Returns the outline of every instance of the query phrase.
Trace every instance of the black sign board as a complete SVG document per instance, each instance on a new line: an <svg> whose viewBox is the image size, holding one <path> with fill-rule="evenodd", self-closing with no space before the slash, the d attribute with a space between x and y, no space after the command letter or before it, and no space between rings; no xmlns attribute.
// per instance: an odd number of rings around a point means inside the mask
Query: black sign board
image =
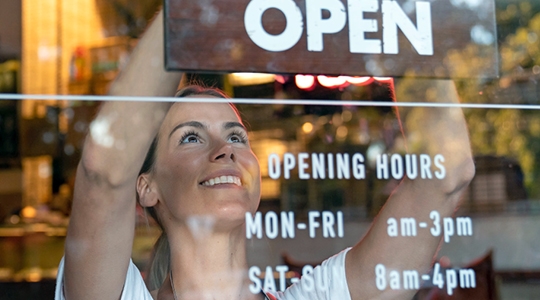
<svg viewBox="0 0 540 300"><path fill-rule="evenodd" d="M166 67L171 70L232 72L302 73L309 74L395 76L410 74L425 77L496 77L498 72L497 49L494 0L437 0L431 1L397 0L222 0L165 0ZM467 49L479 54L469 59L482 60L474 63L480 66L463 73L451 58Z"/></svg>

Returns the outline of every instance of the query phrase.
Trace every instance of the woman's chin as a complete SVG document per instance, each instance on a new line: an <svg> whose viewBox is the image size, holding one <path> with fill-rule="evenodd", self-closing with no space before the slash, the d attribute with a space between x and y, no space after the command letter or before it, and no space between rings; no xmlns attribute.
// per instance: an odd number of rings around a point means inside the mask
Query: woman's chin
<svg viewBox="0 0 540 300"><path fill-rule="evenodd" d="M191 233L200 232L200 233L209 231L216 232L236 231L239 227L244 225L246 217L246 213L254 213L257 208L254 203L250 203L249 201L230 201L214 201L209 205L202 206L196 211L192 211L187 216L185 212L181 218L190 229Z"/></svg>
<svg viewBox="0 0 540 300"><path fill-rule="evenodd" d="M251 213L251 208L244 206L246 205L236 204L232 204L219 207L212 215L215 217L215 231L233 230L238 227L244 225L247 211Z"/></svg>

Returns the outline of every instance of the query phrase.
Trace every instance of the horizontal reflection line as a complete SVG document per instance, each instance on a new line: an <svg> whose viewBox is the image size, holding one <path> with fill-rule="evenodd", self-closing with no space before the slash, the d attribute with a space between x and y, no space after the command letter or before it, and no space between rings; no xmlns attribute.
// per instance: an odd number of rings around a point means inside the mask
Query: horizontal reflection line
<svg viewBox="0 0 540 300"><path fill-rule="evenodd" d="M444 107L467 108L509 109L540 110L540 105L533 105L495 104L461 103L438 103L416 102L391 102L358 100L354 101L332 100L281 99L262 99L240 98L222 99L224 98L188 98L163 97L107 96L67 95L20 94L0 94L0 100L58 100L81 101L124 101L147 102L178 102L201 103L223 103L246 104L277 104L300 105L340 106L361 106L396 107Z"/></svg>

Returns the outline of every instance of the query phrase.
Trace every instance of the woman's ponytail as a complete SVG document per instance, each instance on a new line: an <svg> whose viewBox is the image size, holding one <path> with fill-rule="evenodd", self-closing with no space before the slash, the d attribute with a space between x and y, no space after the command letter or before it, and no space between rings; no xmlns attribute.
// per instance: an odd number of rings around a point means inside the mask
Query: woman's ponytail
<svg viewBox="0 0 540 300"><path fill-rule="evenodd" d="M161 223L154 207L146 207L145 209L157 223L162 231L160 236L154 245L151 259L149 263L147 282L147 286L150 291L152 291L160 288L169 271L170 249L167 236ZM146 156L140 171L139 175L151 172L154 166L158 139L157 135L152 142ZM137 192L137 201L139 201L139 196Z"/></svg>
<svg viewBox="0 0 540 300"><path fill-rule="evenodd" d="M149 271L147 279L148 290L152 291L160 288L167 276L170 270L170 249L166 233L163 231L155 244L149 266Z"/></svg>

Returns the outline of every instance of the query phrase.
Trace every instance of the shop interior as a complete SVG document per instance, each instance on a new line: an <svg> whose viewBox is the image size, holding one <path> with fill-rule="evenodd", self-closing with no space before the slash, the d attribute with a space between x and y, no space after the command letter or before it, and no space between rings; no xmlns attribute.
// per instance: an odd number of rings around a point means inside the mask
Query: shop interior
<svg viewBox="0 0 540 300"><path fill-rule="evenodd" d="M0 299L53 299L57 265L62 257L71 207L75 174L88 129L102 102L99 96L107 95L108 88L127 61L139 38L161 4L161 0L76 0L47 0L33 1L3 0L0 4L0 95L24 95L23 99L0 99ZM398 117L389 103L403 91L396 88L393 79L384 77L332 76L302 74L208 73L187 73L184 80L222 89L231 97L253 99L309 99L313 105L287 104L237 104L248 125L252 149L261 162L262 188L260 212L294 211L300 220L313 210L343 212L346 230L361 233L366 232L398 181L377 179L374 158L379 153L405 153L404 141L413 137L403 135ZM540 293L540 260L538 256L540 245L540 176L540 110L536 109L496 109L468 108L464 110L469 129L472 149L475 156L476 175L466 192L464 203L456 215L470 217L474 225L474 241L458 236L452 244L443 245L438 258L450 258L452 265L476 267L487 299L532 299ZM540 3L533 1L495 0L501 77L489 79L455 79L456 85L463 104L539 105L540 95ZM302 180L295 173L290 180L272 179L267 162L269 154L302 153L366 153L366 172L364 180L349 179L332 181ZM261 265L288 262L291 267L309 262L316 262L355 241L346 238L330 245L324 240L275 240L270 248L267 240L252 245L258 255L250 259ZM143 270L160 231L140 208L133 248L133 261ZM447 57L458 69L475 68L482 65L482 56L473 46ZM316 105L321 100L377 102L382 106L338 106ZM62 95L95 96L95 100L32 99L32 95ZM416 295L418 299L428 299L428 288ZM301 249L294 253L282 253L290 248ZM463 294L462 299L471 299L471 295Z"/></svg>

